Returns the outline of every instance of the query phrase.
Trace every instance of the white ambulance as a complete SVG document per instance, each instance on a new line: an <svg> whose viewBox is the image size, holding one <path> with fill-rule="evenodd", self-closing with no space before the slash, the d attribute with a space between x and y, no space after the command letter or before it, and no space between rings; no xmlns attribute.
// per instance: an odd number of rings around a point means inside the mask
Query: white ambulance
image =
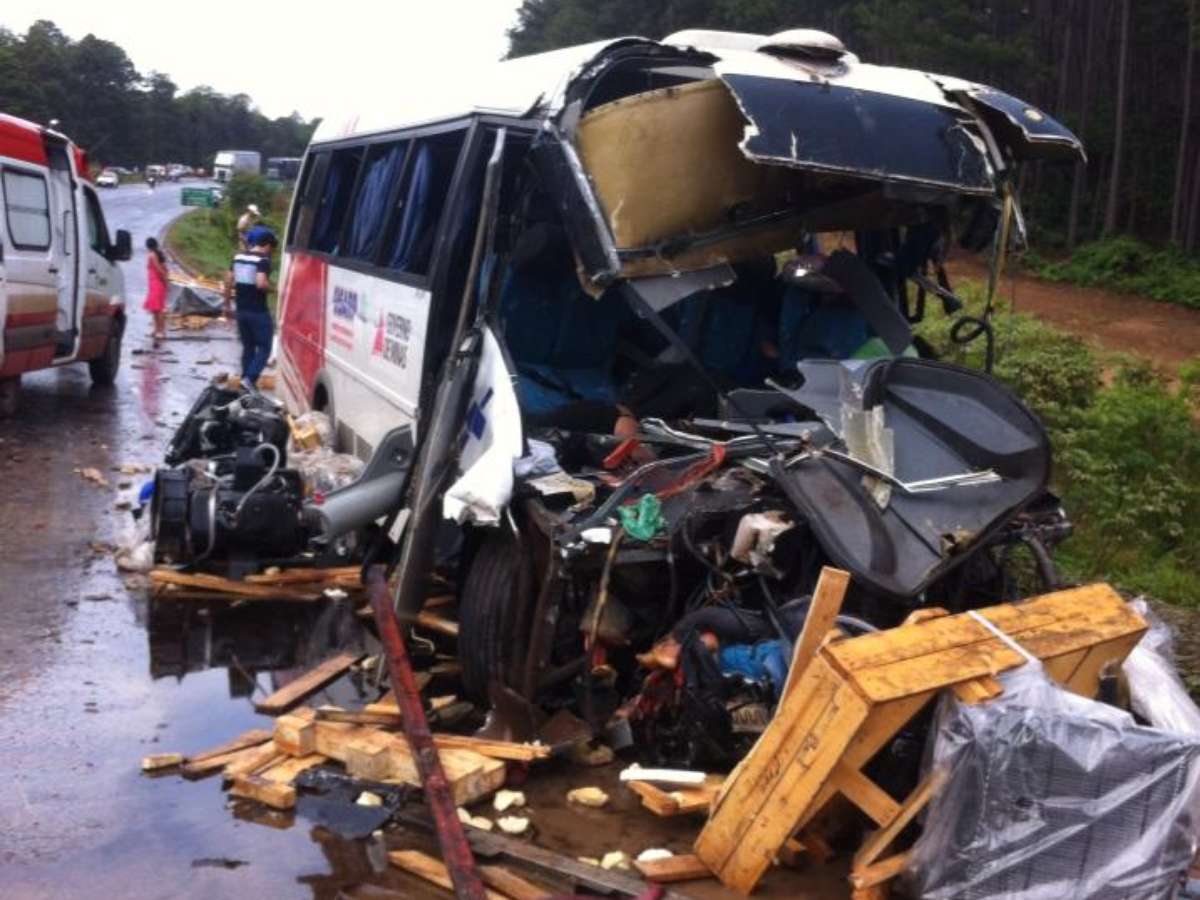
<svg viewBox="0 0 1200 900"><path fill-rule="evenodd" d="M113 383L119 366L125 319L124 281L118 262L131 258L130 233L120 229L111 240L97 194L88 178L86 154L63 135L22 119L0 113L0 373L0 415L15 412L22 373L77 362L87 362L94 382L107 385Z"/></svg>

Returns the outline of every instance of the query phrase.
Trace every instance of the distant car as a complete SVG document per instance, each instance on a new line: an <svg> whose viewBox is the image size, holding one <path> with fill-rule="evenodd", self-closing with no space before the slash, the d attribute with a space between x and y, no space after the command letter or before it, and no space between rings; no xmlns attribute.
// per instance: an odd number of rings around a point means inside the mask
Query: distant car
<svg viewBox="0 0 1200 900"><path fill-rule="evenodd" d="M104 171L96 178L96 185L99 187L118 187L121 179L116 171L109 169Z"/></svg>

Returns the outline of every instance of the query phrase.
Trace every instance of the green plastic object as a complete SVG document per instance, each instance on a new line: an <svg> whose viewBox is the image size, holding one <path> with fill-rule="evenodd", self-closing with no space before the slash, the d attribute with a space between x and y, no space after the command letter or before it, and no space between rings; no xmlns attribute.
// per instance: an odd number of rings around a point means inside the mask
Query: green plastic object
<svg viewBox="0 0 1200 900"><path fill-rule="evenodd" d="M618 511L623 529L630 538L641 541L649 541L660 531L664 530L665 526L658 497L651 492L642 496L638 504L620 507Z"/></svg>

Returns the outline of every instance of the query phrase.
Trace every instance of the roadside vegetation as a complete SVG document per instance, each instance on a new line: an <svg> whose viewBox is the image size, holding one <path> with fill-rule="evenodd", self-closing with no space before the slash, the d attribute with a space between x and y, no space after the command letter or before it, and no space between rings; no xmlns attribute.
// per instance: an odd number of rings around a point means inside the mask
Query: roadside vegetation
<svg viewBox="0 0 1200 900"><path fill-rule="evenodd" d="M1049 280L1136 294L1193 308L1200 309L1200 258L1174 247L1156 247L1127 235L1081 245L1066 259L1050 259L1032 251L1025 254L1023 264L1035 274Z"/></svg>
<svg viewBox="0 0 1200 900"><path fill-rule="evenodd" d="M1016 392L1045 422L1054 445L1056 467L1052 487L1059 493L1076 530L1060 548L1055 556L1066 575L1079 580L1106 579L1129 591L1144 592L1160 600L1195 607L1200 606L1200 356L1182 368L1177 383L1169 383L1146 360L1125 355L1098 353L1081 339L1021 314L997 313L993 319L996 337L994 374ZM984 358L983 338L963 347L950 339L951 320L936 316L917 328L947 361L982 369ZM963 283L960 293L975 313L983 308L983 290L979 284Z"/></svg>
<svg viewBox="0 0 1200 900"><path fill-rule="evenodd" d="M205 278L223 280L237 249L237 221L248 205L255 204L264 214L261 224L271 228L281 241L290 197L290 190L256 175L242 174L234 177L226 186L224 197L218 206L210 209L200 208L187 213L175 221L167 233L167 247L186 268ZM276 283L281 255L277 252L274 257L272 281Z"/></svg>

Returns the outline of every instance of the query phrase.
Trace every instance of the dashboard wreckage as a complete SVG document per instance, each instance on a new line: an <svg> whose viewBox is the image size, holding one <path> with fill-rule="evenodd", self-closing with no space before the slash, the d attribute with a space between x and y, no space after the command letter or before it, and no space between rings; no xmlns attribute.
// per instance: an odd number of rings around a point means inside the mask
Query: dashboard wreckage
<svg viewBox="0 0 1200 900"><path fill-rule="evenodd" d="M838 627L853 635L891 627L925 605L959 612L1017 598L1015 551L1025 547L1045 588L1058 586L1049 551L1071 528L1048 486L1052 450L1039 419L989 374L941 363L911 329L937 302L961 339L992 340L987 315L967 316L941 265L953 240L974 251L992 248L993 276L1023 231L1015 177L1023 162L1082 159L1080 141L1045 113L990 87L922 72L866 65L826 33L795 30L771 37L686 31L661 41L627 38L501 64L508 82L540 80L533 102L517 115L483 97L470 125L480 166L460 165L436 250L460 263L435 289L423 354L419 414L375 442L370 462L355 483L313 496L288 464L285 410L254 392L206 391L177 435L157 482L152 514L160 561L235 574L259 567L333 558L387 564L402 622L417 616L436 570L456 586L463 687L491 712L483 731L494 737L528 740L561 708L659 763L694 766L734 762L770 721L820 568L835 564L853 576ZM288 318L299 298L284 297L284 381L288 381ZM289 398L300 413L314 398L292 389Z"/></svg>

